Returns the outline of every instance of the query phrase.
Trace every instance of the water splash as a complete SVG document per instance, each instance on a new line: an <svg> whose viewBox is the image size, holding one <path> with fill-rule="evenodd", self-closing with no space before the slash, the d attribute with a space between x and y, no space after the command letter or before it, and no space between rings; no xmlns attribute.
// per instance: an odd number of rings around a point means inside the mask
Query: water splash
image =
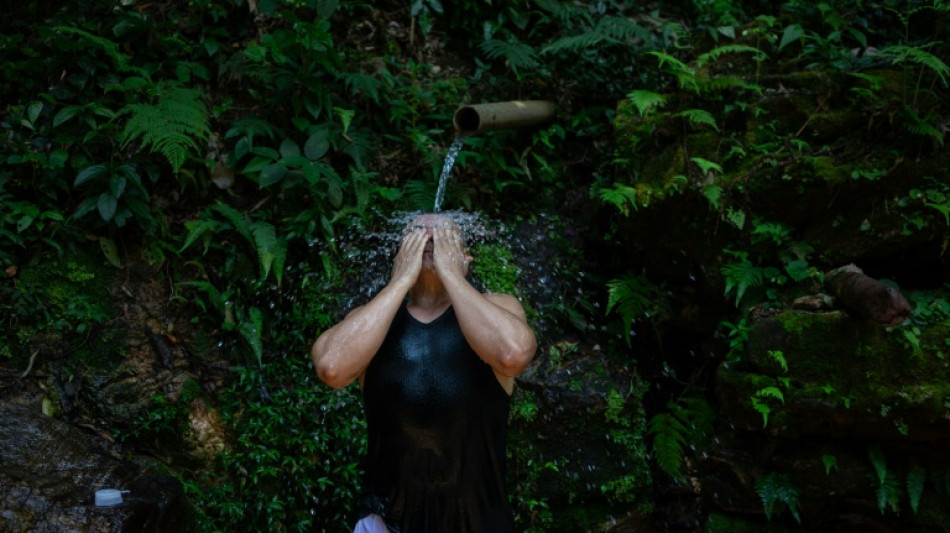
<svg viewBox="0 0 950 533"><path fill-rule="evenodd" d="M440 214L445 192L446 184L449 175L465 141L468 137L459 133L449 147L443 166L435 198L433 212Z"/></svg>
<svg viewBox="0 0 950 533"><path fill-rule="evenodd" d="M422 211L398 212L367 229L356 224L351 235L341 244L351 265L359 265L360 275L357 287L352 287L350 292L353 296L347 303L347 308L364 303L377 293L388 282L391 272L393 258L401 245L410 222L426 212ZM500 223L489 219L480 212L466 212L454 210L440 212L439 215L451 219L459 228L467 245L497 242L504 232Z"/></svg>

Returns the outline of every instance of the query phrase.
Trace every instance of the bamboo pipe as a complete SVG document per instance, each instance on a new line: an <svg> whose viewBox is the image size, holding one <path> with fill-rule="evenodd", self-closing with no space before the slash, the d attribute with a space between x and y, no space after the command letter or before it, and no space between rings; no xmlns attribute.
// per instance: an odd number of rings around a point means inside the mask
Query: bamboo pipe
<svg viewBox="0 0 950 533"><path fill-rule="evenodd" d="M554 102L535 100L527 101L514 101L480 104L463 106L456 110L453 119L453 123L457 132L464 135L470 135L492 130L527 127L542 124L552 119L554 115L555 109Z"/></svg>

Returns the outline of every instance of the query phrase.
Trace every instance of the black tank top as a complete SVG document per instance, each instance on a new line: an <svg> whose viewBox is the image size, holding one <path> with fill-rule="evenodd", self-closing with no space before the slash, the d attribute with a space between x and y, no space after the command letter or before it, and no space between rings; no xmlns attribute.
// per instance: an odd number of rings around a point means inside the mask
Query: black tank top
<svg viewBox="0 0 950 533"><path fill-rule="evenodd" d="M384 342L366 370L363 389L368 429L368 450L361 503L361 517L373 512L383 517L391 531L402 533L508 533L514 530L513 517L504 488L505 474L505 440L510 399L489 366L477 356L465 340L452 307L430 323L423 323L412 317L404 304L396 315Z"/></svg>

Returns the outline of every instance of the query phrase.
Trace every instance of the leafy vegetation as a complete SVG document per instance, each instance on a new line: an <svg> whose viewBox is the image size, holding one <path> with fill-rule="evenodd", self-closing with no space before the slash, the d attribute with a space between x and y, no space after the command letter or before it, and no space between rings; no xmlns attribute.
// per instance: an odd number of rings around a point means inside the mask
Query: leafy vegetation
<svg viewBox="0 0 950 533"><path fill-rule="evenodd" d="M460 103L535 98L558 101L556 122L537 130L490 132L467 139L449 184L446 203L518 225L542 212L560 217L527 261L505 244L479 244L474 274L484 287L521 296L533 325L542 322L589 349L560 350L557 338L541 338L544 357L566 360L593 352L656 386L634 393L611 389L604 399L611 442L630 466L597 487L612 511L630 508L651 477L640 469L648 435L657 467L680 485L691 477L712 433L725 430L711 383L718 363L748 371L747 344L755 320L823 288L823 272L859 257L866 260L902 247L896 236L929 250L928 260L945 268L950 209L950 187L945 176L950 73L946 1L730 2L703 0L658 6L606 0L582 3L565 1L364 3L327 0L201 0L159 3L63 1L56 11L26 1L9 7L0 37L0 256L1 360L21 373L43 363L41 344L61 347L65 366L112 338L98 335L119 321L105 285L119 292L144 263L230 371L210 401L223 413L231 441L211 470L177 470L209 532L241 524L259 531L337 531L352 526L364 436L358 395L351 389L336 393L316 383L305 353L316 334L339 318L366 281L353 234L378 230L391 212L430 208L446 148L454 137L451 114ZM530 446L511 453L519 531L583 527L560 517L558 503L545 495L544 479L567 479L571 466ZM928 332L950 320L945 273L905 291L914 308L906 323L888 330L919 362L946 358L950 344ZM895 466L871 448L872 489L882 515L907 503L915 514L931 493L948 498L941 467ZM775 347L760 364L772 373L745 391L739 402L766 431L781 431L782 412L803 390L793 357ZM156 397L153 413L120 432L128 449L178 433L194 390L178 403ZM754 482L767 519L787 509L797 522L806 491L781 471ZM826 382L820 399L850 408L855 392ZM514 404L513 421L533 419L541 400L528 394ZM556 252L572 256L551 281L537 274ZM523 285L547 283L556 296L543 301ZM820 455L827 476L842 470L832 455ZM602 515L583 524L592 531L606 523ZM892 427L905 438L909 428L895 417Z"/></svg>

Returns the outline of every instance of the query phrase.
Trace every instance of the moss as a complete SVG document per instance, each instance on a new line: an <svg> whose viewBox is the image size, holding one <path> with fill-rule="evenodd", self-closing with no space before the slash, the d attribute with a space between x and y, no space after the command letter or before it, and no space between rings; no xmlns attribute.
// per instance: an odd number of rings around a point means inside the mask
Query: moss
<svg viewBox="0 0 950 533"><path fill-rule="evenodd" d="M529 323L534 323L538 317L537 313L531 306L527 299L521 298L522 292L519 286L519 269L515 261L512 251L504 245L497 243L477 243L472 246L472 255L475 259L472 263L471 268L472 274L479 286L486 291L507 294L518 297L524 307Z"/></svg>
<svg viewBox="0 0 950 533"><path fill-rule="evenodd" d="M70 353L72 361L94 366L108 365L121 356L125 332L117 327L106 326L116 313L111 301L110 289L114 279L115 271L102 256L97 247L78 250L66 262L32 265L22 269L16 289L16 297L23 303L13 335L19 340L21 352L30 353L41 346L44 351L61 351Z"/></svg>
<svg viewBox="0 0 950 533"><path fill-rule="evenodd" d="M842 185L850 180L850 175L853 165L838 165L834 157L828 156L809 157L805 158L812 168L814 175L823 180L830 185Z"/></svg>

